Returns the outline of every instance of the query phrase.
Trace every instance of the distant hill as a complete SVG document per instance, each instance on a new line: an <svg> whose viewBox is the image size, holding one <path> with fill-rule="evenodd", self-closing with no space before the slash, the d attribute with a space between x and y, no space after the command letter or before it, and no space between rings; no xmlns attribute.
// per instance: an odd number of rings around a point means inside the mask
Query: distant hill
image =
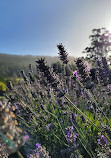
<svg viewBox="0 0 111 158"><path fill-rule="evenodd" d="M52 65L51 64L56 62L59 61L60 61L58 57L56 56L53 57L49 56L34 56L28 55L24 56L20 55L12 55L0 53L0 75L7 77L8 76L13 76L14 73L18 71L23 70L24 70L27 74L29 70L28 68L29 64L32 64L32 67L35 68L36 68L36 64L35 62L37 59L42 57L42 58L44 57L48 65ZM73 63L74 59L74 57L69 57L69 61Z"/></svg>

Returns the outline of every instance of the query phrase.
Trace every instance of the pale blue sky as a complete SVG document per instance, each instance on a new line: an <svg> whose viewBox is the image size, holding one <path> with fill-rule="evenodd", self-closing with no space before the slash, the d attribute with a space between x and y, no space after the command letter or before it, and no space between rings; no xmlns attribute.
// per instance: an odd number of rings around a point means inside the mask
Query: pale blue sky
<svg viewBox="0 0 111 158"><path fill-rule="evenodd" d="M97 28L105 27L111 30L111 0L0 0L0 53L18 54L23 55L29 54L34 55L57 55L58 51L56 45L62 42L65 46L70 55L76 56L80 56L84 48L88 46L89 39L88 38L91 33L92 29Z"/></svg>

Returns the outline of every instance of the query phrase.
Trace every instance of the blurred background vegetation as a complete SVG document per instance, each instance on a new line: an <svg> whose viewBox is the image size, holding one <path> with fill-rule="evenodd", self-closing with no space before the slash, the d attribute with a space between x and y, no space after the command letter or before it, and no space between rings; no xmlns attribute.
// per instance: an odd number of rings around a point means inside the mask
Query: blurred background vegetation
<svg viewBox="0 0 111 158"><path fill-rule="evenodd" d="M59 59L59 58L55 56L56 57L46 56L34 56L28 55L24 56L20 55L12 55L0 53L0 96L3 96L4 92L6 91L7 83L11 81L11 82L15 84L19 82L20 78L20 73L23 69L27 76L29 72L29 64L31 64L33 69L34 72L35 70L35 74L37 73L36 68L36 66L35 61L39 58L44 58L48 65L52 66L55 72L58 73L58 72L61 73L62 69L62 64ZM74 57L69 57L69 62L71 66L75 69L74 62ZM72 71L71 73L69 70L68 64L65 68L67 75L71 75Z"/></svg>
<svg viewBox="0 0 111 158"><path fill-rule="evenodd" d="M29 72L28 66L29 66L30 63L34 69L35 68L36 70L35 62L37 59L38 58L44 57L42 56L30 56L32 55L28 56L30 55L26 56L15 55L1 54L0 52L0 81L4 81L6 79L4 78L10 77L14 77L16 76L18 71L24 70L26 74ZM58 66L61 70L61 64L58 57L44 56L45 59L46 60L48 65L54 64L55 68L56 70L57 64ZM69 57L70 64L71 63L73 63L74 59L74 57Z"/></svg>

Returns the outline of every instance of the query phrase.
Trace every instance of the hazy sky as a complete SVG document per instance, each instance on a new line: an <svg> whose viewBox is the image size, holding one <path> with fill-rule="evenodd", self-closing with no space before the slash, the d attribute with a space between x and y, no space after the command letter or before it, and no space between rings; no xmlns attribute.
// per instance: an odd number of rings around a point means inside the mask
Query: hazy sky
<svg viewBox="0 0 111 158"><path fill-rule="evenodd" d="M84 48L88 46L89 39L89 35L91 34L92 29L97 28L105 27L111 30L111 0L0 0L0 53L18 54L27 55L25 54L38 55L57 55L58 51L56 45L59 43L63 43L69 54L75 56L80 56Z"/></svg>

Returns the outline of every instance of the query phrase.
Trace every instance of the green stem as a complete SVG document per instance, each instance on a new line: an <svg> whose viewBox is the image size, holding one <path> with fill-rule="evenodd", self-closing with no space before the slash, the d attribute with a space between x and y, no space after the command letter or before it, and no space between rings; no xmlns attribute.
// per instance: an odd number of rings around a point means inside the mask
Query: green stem
<svg viewBox="0 0 111 158"><path fill-rule="evenodd" d="M17 153L18 158L24 158L20 152L19 151L15 152Z"/></svg>

